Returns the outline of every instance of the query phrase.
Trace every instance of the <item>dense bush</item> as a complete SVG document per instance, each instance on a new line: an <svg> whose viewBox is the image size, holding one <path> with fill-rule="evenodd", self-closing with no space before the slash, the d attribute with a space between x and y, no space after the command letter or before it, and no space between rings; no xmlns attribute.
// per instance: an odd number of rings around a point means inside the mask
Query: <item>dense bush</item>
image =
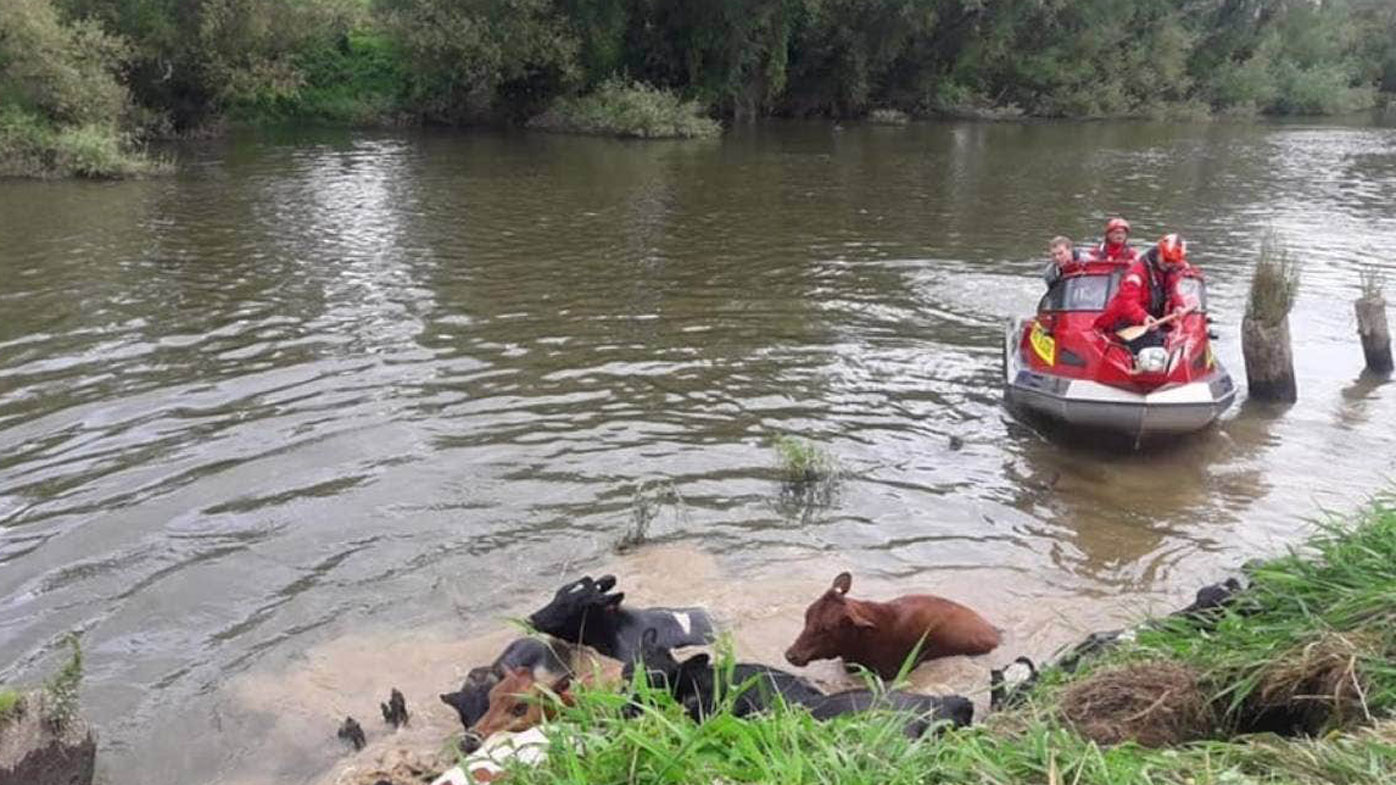
<svg viewBox="0 0 1396 785"><path fill-rule="evenodd" d="M130 106L128 90L115 78L129 52L122 41L103 32L99 25L89 20L64 25L49 0L8 0L0 6L0 176L45 176L49 175L118 176L150 171L151 163L130 151L123 128Z"/></svg>
<svg viewBox="0 0 1396 785"><path fill-rule="evenodd" d="M697 102L685 101L672 92L618 79L603 82L591 93L574 98L561 98L548 110L527 122L529 127L550 131L643 138L685 138L717 136L720 132L720 124L703 115L703 106Z"/></svg>

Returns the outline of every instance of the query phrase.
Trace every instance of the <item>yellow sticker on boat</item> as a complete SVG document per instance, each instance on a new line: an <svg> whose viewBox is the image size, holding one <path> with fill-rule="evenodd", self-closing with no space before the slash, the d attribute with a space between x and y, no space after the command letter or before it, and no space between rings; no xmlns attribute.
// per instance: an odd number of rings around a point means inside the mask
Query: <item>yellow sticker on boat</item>
<svg viewBox="0 0 1396 785"><path fill-rule="evenodd" d="M1214 367L1215 361L1214 355L1210 343L1206 346L1205 359L1205 367L1210 370Z"/></svg>
<svg viewBox="0 0 1396 785"><path fill-rule="evenodd" d="M1054 365L1055 351L1055 340L1043 330L1040 323L1034 322L1030 335L1030 342L1037 355L1048 365Z"/></svg>

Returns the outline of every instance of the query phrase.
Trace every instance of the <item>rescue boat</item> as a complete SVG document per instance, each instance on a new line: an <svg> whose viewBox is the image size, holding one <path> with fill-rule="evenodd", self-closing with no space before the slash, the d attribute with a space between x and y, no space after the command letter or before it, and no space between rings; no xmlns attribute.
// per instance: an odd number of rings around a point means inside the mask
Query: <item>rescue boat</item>
<svg viewBox="0 0 1396 785"><path fill-rule="evenodd" d="M1040 301L1036 317L1016 320L1007 331L1004 347L1005 399L1011 409L1036 415L1077 428L1117 432L1140 440L1153 436L1187 434L1209 426L1234 402L1236 391L1231 377L1213 353L1206 312L1205 282L1199 277L1184 278L1178 283L1180 299L1192 310L1160 329L1162 346L1141 349L1137 355L1118 336L1097 330L1093 324L1116 291L1125 268L1115 263L1093 262L1056 280Z"/></svg>

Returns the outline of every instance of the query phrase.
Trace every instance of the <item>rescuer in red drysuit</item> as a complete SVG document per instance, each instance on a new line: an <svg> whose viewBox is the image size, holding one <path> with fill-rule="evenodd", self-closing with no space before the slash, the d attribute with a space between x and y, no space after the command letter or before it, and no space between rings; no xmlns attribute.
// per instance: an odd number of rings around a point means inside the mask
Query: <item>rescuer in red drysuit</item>
<svg viewBox="0 0 1396 785"><path fill-rule="evenodd" d="M1117 292L1094 323L1095 328L1104 332L1114 331L1130 326L1142 324L1151 328L1145 336L1153 336L1149 343L1162 344L1157 330L1152 329L1152 325L1166 314L1183 309L1188 305L1180 298L1177 285L1179 278L1200 274L1186 260L1186 243L1178 234L1169 234L1160 239L1157 245L1147 251L1132 263L1120 282Z"/></svg>
<svg viewBox="0 0 1396 785"><path fill-rule="evenodd" d="M1123 264L1135 262L1139 257L1139 252L1128 244L1128 239L1131 228L1128 221L1120 217L1110 218L1106 225L1105 236L1102 242L1090 250L1090 259L1099 262L1117 262Z"/></svg>

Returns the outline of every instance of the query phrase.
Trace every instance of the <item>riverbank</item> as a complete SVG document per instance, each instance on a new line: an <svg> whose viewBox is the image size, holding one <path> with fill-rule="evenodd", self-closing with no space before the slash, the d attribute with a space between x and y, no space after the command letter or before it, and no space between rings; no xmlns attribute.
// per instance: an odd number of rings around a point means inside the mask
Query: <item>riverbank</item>
<svg viewBox="0 0 1396 785"><path fill-rule="evenodd" d="M620 718L624 697L587 691L553 728L551 756L541 767L514 771L515 782L804 782L877 783L924 781L1020 783L1170 782L1196 784L1217 782L1369 783L1396 776L1396 509L1387 498L1342 524L1333 523L1296 553L1248 569L1248 586L1225 607L1194 617L1170 617L1144 624L1131 639L1083 661L1072 673L1050 666L1017 707L990 715L985 723L919 741L905 740L895 719L862 719L817 723L801 710L742 720L722 713L696 726L677 707L662 698L635 720Z"/></svg>
<svg viewBox="0 0 1396 785"><path fill-rule="evenodd" d="M917 11L897 4L845 5L757 0L702 12L604 0L584 3L528 0L503 6L477 0L398 0L374 2L248 0L234 5L194 0L180 13L164 6L106 0L15 0L0 10L0 94L59 129L105 127L113 140L187 133L226 121L340 123L357 127L414 122L449 125L541 123L576 129L555 119L614 79L635 80L679 103L697 102L714 118L740 121L769 116L859 119L878 109L919 117L1193 117L1216 114L1333 115L1366 108L1396 89L1395 17L1378 4L1284 4L1257 14L1138 0L1093 0L1058 6L1020 0L993 4L953 3ZM92 167L52 165L40 173L90 175ZM646 136L656 125L625 125L621 135ZM61 155L71 144L46 147ZM103 177L121 171L105 165Z"/></svg>

